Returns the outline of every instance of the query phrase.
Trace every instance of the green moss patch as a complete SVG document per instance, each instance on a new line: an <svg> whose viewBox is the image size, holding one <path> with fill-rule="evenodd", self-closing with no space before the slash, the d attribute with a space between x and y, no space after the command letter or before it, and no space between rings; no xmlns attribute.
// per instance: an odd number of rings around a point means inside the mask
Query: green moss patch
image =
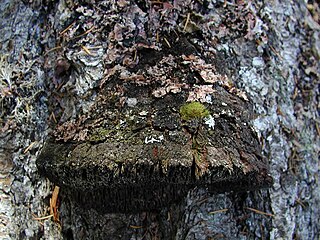
<svg viewBox="0 0 320 240"><path fill-rule="evenodd" d="M113 130L110 130L102 128L98 128L90 135L89 140L89 141L93 142L97 142L104 141L110 133Z"/></svg>
<svg viewBox="0 0 320 240"><path fill-rule="evenodd" d="M202 118L206 117L210 115L210 113L206 108L204 105L199 102L192 102L188 103L184 104L186 105L181 106L180 111L181 118L184 120L188 120L198 118Z"/></svg>

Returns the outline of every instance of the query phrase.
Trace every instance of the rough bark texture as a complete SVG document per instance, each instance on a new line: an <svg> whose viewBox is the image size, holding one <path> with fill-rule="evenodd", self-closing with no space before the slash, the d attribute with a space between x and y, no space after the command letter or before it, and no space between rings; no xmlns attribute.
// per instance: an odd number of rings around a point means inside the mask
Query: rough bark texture
<svg viewBox="0 0 320 240"><path fill-rule="evenodd" d="M229 239L319 239L320 195L319 182L319 42L318 5L310 1L260 1L255 3L214 1L171 1L162 3L142 1L0 1L1 24L1 60L0 64L1 122L0 237L6 239ZM268 159L270 172L274 182L272 188L238 193L211 193L203 188L196 188L189 191L183 201L153 212L125 213L105 213L92 209L87 210L68 197L63 187L59 195L59 223L54 222L52 218L40 220L34 218L49 215L48 207L53 188L52 183L40 176L35 163L48 135L48 129L59 129L67 135L55 134L63 140L80 141L87 136L98 136L100 141L101 134L88 135L75 120L88 113L99 99L99 93L108 87L110 83L118 81L139 86L151 85L154 90L147 93L156 100L187 92L184 100L200 101L209 108L215 89L223 88L242 98L248 98L253 105L256 116L250 123L255 127L263 147L263 155ZM140 103L142 92L132 92L131 96L121 95L124 90L118 87L114 92L119 105L134 106ZM156 113L159 131L164 125L174 129L176 124L168 124L165 117ZM172 57L181 57L179 64Z"/></svg>

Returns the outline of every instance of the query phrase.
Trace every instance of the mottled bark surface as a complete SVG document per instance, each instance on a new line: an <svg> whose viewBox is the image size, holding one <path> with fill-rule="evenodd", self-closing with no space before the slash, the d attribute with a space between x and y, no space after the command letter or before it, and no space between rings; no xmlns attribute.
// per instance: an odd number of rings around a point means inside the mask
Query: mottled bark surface
<svg viewBox="0 0 320 240"><path fill-rule="evenodd" d="M144 1L13 1L2 0L0 5L1 23L1 60L0 64L1 90L1 123L0 238L7 239L217 239L315 239L319 238L319 127L319 40L318 5L312 2L264 1L253 3L222 1L171 1L163 3ZM268 160L270 173L274 181L272 188L238 193L211 193L204 188L191 189L182 201L157 211L133 214L119 213L106 213L92 209L87 210L68 197L67 190L62 187L58 198L59 223L53 222L54 218L40 219L36 218L50 215L48 208L54 185L39 174L36 164L36 159L42 149L50 131L56 129L54 137L69 141L81 141L90 136L99 143L101 138L119 140L117 134L107 131L91 133L83 130L84 124L97 124L80 117L89 114L95 102L100 102L100 93L116 81L126 88L112 89L114 106L142 107L140 97L147 93L154 102L184 93L183 102L188 100L202 102L212 113L210 102L214 97L214 90L223 89L242 99L248 98L255 114L249 125L254 126L262 146L262 155ZM163 109L153 116L157 131L178 127L174 115L180 115L179 108L168 112ZM131 119L137 130L146 125L143 120ZM140 138L157 142L159 135ZM142 86L153 86L148 92L138 90ZM137 116L142 118L150 109L143 109ZM131 95L125 95L126 89L130 89ZM173 116L169 120L164 116ZM126 84L135 87L127 88Z"/></svg>

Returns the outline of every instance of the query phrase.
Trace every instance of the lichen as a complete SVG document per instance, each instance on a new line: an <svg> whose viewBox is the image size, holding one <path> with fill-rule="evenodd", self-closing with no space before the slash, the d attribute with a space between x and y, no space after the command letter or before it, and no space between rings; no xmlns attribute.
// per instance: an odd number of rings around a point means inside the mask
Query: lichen
<svg viewBox="0 0 320 240"><path fill-rule="evenodd" d="M89 140L91 142L97 142L104 141L110 133L113 130L110 130L102 128L99 128L97 129L90 135Z"/></svg>
<svg viewBox="0 0 320 240"><path fill-rule="evenodd" d="M206 108L204 105L199 102L192 102L188 103L184 104L186 105L181 106L180 111L181 118L184 120L196 119L200 119L206 117L207 117L211 114L210 113Z"/></svg>

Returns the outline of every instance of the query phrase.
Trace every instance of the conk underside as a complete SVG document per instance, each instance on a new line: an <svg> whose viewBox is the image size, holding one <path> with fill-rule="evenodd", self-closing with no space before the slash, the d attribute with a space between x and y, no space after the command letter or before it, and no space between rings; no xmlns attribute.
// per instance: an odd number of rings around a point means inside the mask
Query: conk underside
<svg viewBox="0 0 320 240"><path fill-rule="evenodd" d="M63 189L68 196L86 208L93 208L105 212L129 212L155 210L181 200L193 187L203 187L213 192L246 191L268 186L273 182L268 173L267 163L261 154L261 147L256 134L249 125L251 113L250 106L247 101L231 93L224 87L217 85L206 85L206 101L200 98L189 99L194 92L201 91L196 87L185 89L159 97L154 97L152 90L155 86L139 85L124 81L111 81L105 84L103 92L98 98L90 113L82 116L75 121L69 121L57 127L39 155L37 163L40 172ZM116 93L121 89L121 94Z"/></svg>

